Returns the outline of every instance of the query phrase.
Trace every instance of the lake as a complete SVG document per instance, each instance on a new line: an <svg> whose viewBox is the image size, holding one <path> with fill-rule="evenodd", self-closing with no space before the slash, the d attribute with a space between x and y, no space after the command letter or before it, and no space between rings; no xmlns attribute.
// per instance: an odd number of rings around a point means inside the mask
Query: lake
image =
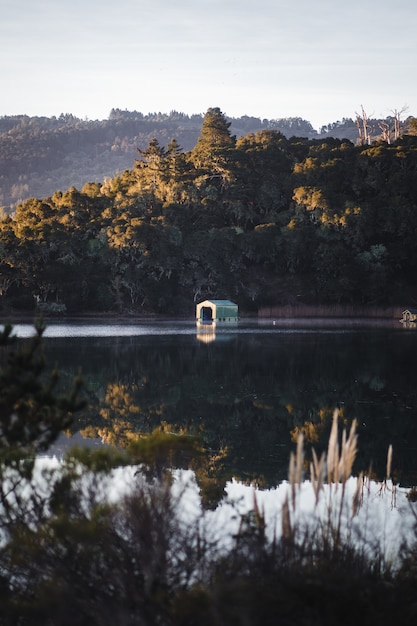
<svg viewBox="0 0 417 626"><path fill-rule="evenodd" d="M372 469L371 474L379 479L384 477L387 449L392 443L394 477L403 485L417 484L417 395L416 374L417 330L404 328L400 323L372 323L358 320L354 321L266 320L241 320L235 325L197 327L194 321L173 321L113 323L48 322L44 337L48 363L59 366L63 387L67 388L81 367L87 407L76 417L72 431L73 439L61 439L53 451L57 453L71 441L82 441L94 445L103 442L125 445L132 433L149 432L164 423L166 430L198 434L213 457L213 472L221 482L234 478L267 487L275 486L287 477L288 461L299 432L304 432L307 444L319 451L326 448L334 408L339 410L342 422L348 429L353 419L358 419L359 451L355 471ZM34 332L31 325L15 324L15 334L26 339Z"/></svg>

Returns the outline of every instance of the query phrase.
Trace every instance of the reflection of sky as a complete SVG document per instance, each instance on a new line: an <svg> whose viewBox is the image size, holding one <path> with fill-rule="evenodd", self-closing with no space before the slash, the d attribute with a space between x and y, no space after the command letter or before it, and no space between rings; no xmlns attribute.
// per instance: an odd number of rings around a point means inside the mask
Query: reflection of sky
<svg viewBox="0 0 417 626"><path fill-rule="evenodd" d="M226 484L227 497L212 511L206 511L203 517L199 489L192 471L177 471L172 488L173 497L178 499L173 511L186 527L195 520L202 536L219 543L219 547L227 549L232 547L240 525L240 517L253 509L255 500L266 521L266 535L271 541L279 539L282 531L282 509L284 501L288 497L292 525L300 529L299 538L306 536L302 529L311 528L321 520L321 531L325 531L327 525L330 520L334 529L338 528L339 514L341 509L341 537L361 550L372 559L379 553L394 567L399 563L398 559L402 545L411 545L415 536L414 528L415 524L416 504L410 504L406 497L408 490L397 488L389 479L385 485L372 481L366 481L363 487L363 499L359 508L354 516L352 504L357 484L356 478L348 478L343 491L340 484L323 485L317 504L311 482L305 481L296 487L294 507L290 485L285 482L272 489L261 490L233 481ZM108 476L101 476L104 487L101 492L111 502L116 502L136 486L141 479L135 467L117 468ZM54 480L45 480L45 473L41 472L47 467L60 471L58 459L38 458L35 465L34 480L32 487L47 495ZM23 489L30 489L25 485L18 485Z"/></svg>
<svg viewBox="0 0 417 626"><path fill-rule="evenodd" d="M390 320L383 320L379 322L374 320L297 320L285 319L277 321L253 319L235 323L218 324L204 328L192 321L178 322L120 323L66 323L47 320L44 337L56 338L87 337L127 337L161 335L196 335L201 341L224 339L240 334L301 334L310 333L333 334L362 332L365 327L372 326L376 329L385 327L400 330L404 327L398 323L394 323ZM13 324L13 334L22 338L28 338L34 336L35 332L34 325L25 323Z"/></svg>
<svg viewBox="0 0 417 626"><path fill-rule="evenodd" d="M414 0L402 0L394 5L386 0L352 0L347 3L330 0L260 0L255 3L248 0L119 0L72 0L2 0L2 18L0 22L0 79L2 90L1 114L56 115L70 113L91 119L106 118L113 107L144 112L177 110L187 113L203 113L211 106L219 106L229 116L249 115L271 118L299 116L311 121L315 127L355 115L362 103L369 115L388 115L392 109L408 105L410 114L417 115L417 85L414 79L417 45L415 36L417 14Z"/></svg>

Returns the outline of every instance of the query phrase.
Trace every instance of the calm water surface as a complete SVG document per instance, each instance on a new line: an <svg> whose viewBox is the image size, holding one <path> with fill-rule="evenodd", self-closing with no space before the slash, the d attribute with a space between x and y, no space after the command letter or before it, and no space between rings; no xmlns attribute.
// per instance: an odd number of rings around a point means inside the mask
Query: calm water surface
<svg viewBox="0 0 417 626"><path fill-rule="evenodd" d="M235 477L268 486L276 484L287 476L288 459L298 432L303 431L308 443L319 451L325 448L334 409L339 408L342 421L348 429L353 419L358 420L360 450L355 469L368 469L370 462L376 476L383 477L388 444L393 444L396 476L402 484L417 484L417 376L416 372L417 330L404 328L398 323L376 325L359 321L313 324L309 321L247 320L231 326L197 328L194 321L138 323L49 323L44 335L48 361L59 365L63 386L68 385L81 366L88 406L76 420L73 430L91 438L89 442L110 441L122 446L132 432L148 432L163 423L170 429L198 433L217 459L217 472L224 478ZM33 334L32 325L16 324L15 334L26 338Z"/></svg>

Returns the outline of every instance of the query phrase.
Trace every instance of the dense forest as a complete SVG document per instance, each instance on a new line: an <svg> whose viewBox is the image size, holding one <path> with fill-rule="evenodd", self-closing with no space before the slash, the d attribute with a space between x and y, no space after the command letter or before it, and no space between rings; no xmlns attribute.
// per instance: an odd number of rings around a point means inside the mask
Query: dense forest
<svg viewBox="0 0 417 626"><path fill-rule="evenodd" d="M41 198L51 195L58 189L66 189L71 186L81 188L86 182L100 181L132 166L137 148L145 149L151 139L156 138L161 145L166 145L174 136L184 150L191 150L195 145L200 131L204 116L200 114L189 115L173 110L169 114L158 112L145 114L135 111L113 109L106 120L81 119L67 113L53 118L22 115L0 117L0 207L13 207L31 196ZM407 129L410 118L401 121L405 110L395 111L385 119L373 119L362 109L355 119L347 118L328 124L316 131L310 122L299 117L272 119L262 119L250 116L237 118L227 117L232 133L237 137L262 130L278 130L288 138L295 136L311 139L334 137L341 139L347 138L355 143L362 139L395 138Z"/></svg>
<svg viewBox="0 0 417 626"><path fill-rule="evenodd" d="M161 145L166 145L174 136L184 150L192 149L196 143L204 117L200 114L188 115L175 111L165 114L160 112L146 114L113 109L107 120L83 120L68 114L61 114L58 118L32 117L25 115L0 117L0 206L14 206L29 197L46 197L58 189L65 189L73 185L80 189L88 181L100 181L132 166L138 148L144 149L152 139L156 138ZM319 136L310 123L300 118L289 118L270 120L246 116L239 118L228 118L233 133L237 136L268 129L278 130L287 136L300 135L310 138ZM342 133L342 136L356 137L357 133L352 120L327 126L325 133Z"/></svg>
<svg viewBox="0 0 417 626"><path fill-rule="evenodd" d="M180 314L192 311L192 303L207 297L226 297L236 300L244 311L255 312L262 306L300 302L312 304L346 303L386 305L400 302L412 306L417 303L415 276L417 261L417 143L415 119L409 120L407 131L372 142L366 134L359 143L333 137L317 138L286 136L280 130L265 128L235 137L230 122L218 108L210 108L204 117L194 147L184 150L176 136L162 142L154 136L143 149L138 147L132 166L101 182L86 182L80 190L72 184L66 191L58 190L48 197L25 200L0 221L0 278L2 312L33 311L37 305L46 312L107 312Z"/></svg>

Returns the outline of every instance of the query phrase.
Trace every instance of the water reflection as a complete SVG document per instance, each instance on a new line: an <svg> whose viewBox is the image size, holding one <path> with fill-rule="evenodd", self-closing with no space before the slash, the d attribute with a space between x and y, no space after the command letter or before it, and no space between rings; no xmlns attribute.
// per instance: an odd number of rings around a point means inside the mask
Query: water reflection
<svg viewBox="0 0 417 626"><path fill-rule="evenodd" d="M353 332L366 329L373 331L379 328L387 330L392 329L396 330L407 329L407 325L388 320L346 319L326 319L292 318L275 320L258 318L223 323L214 322L206 323L188 320L178 321L152 321L136 323L123 321L110 323L106 321L93 323L89 322L47 320L44 337L54 338L89 337L93 338L108 337L133 337L163 335L207 335L214 334L214 338L223 337L230 334L257 334L272 333L276 334L301 333L330 333ZM22 338L32 337L35 333L34 325L30 323L13 323L14 334ZM5 326L0 324L0 329Z"/></svg>
<svg viewBox="0 0 417 626"><path fill-rule="evenodd" d="M200 322L196 321L196 338L203 343L208 344L217 339L219 341L224 341L233 338L234 334L231 330L235 329L236 332L238 328L238 322L230 321L225 323L213 322ZM241 327L240 330L243 331L244 327Z"/></svg>
<svg viewBox="0 0 417 626"><path fill-rule="evenodd" d="M232 328L215 328L214 336L207 332L203 341L194 321L144 324L50 324L45 334L47 355L51 363L58 363L66 385L82 366L88 409L77 419L73 432L82 431L83 435L122 445L135 433L150 431L164 423L168 429L199 434L215 461L212 469L225 479L234 476L245 481L255 480L258 484L272 486L286 477L290 451L299 432L303 432L307 442L319 451L326 446L333 409L338 406L344 424L348 426L355 417L359 423L359 452L356 469L367 469L371 460L376 474L383 475L388 444L394 444L394 468L402 483L417 483L417 392L415 362L417 333L400 328L335 328L330 325L316 329L268 323L249 322ZM26 336L30 326L17 326L17 335Z"/></svg>
<svg viewBox="0 0 417 626"><path fill-rule="evenodd" d="M196 336L199 341L206 344L210 343L216 339L216 323L214 322L207 323L196 321Z"/></svg>
<svg viewBox="0 0 417 626"><path fill-rule="evenodd" d="M110 324L106 323L101 324L79 323L53 323L48 322L44 333L44 337L55 338L62 337L60 338L94 337L98 338L103 337L131 337L147 335L157 335L174 334L179 335L192 333L192 328L189 323L179 324L174 325L165 323L141 324L119 323ZM27 338L32 337L35 333L33 324L14 324L14 332L18 337Z"/></svg>

